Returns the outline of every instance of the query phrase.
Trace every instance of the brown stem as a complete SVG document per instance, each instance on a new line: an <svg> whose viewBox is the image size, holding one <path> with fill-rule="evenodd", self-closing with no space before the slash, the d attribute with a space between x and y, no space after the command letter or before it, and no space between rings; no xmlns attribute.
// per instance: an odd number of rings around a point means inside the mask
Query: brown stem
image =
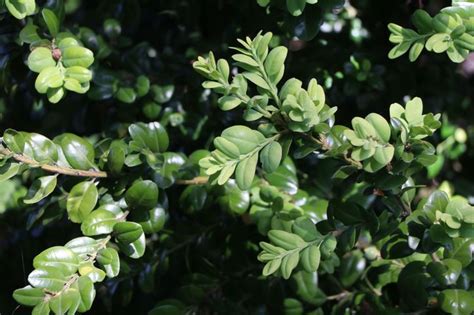
<svg viewBox="0 0 474 315"><path fill-rule="evenodd" d="M348 291L344 291L340 293L335 295L329 296L327 296L327 300L338 300L338 301L346 298L352 294L352 293Z"/></svg>
<svg viewBox="0 0 474 315"><path fill-rule="evenodd" d="M200 185L208 183L208 179L210 178L203 176L198 176L194 178L186 180L184 179L177 180L175 183L181 185Z"/></svg>
<svg viewBox="0 0 474 315"><path fill-rule="evenodd" d="M53 165L45 164L41 164L34 160L24 155L20 154L13 153L13 152L6 148L0 148L0 155L10 156L17 161L34 167L39 167L44 170L48 172L61 174L70 176L85 177L105 178L108 176L106 172L100 171L93 171L81 170Z"/></svg>

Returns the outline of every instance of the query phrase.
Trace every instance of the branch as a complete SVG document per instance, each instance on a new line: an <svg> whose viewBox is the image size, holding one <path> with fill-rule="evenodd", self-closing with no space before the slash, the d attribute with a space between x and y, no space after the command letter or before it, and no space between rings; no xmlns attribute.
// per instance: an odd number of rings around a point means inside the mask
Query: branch
<svg viewBox="0 0 474 315"><path fill-rule="evenodd" d="M353 292L346 291L344 291L340 293L335 295L327 296L327 300L336 300L338 301L346 298L353 294L351 293Z"/></svg>
<svg viewBox="0 0 474 315"><path fill-rule="evenodd" d="M203 176L199 176L192 179L187 179L189 180L184 179L176 180L176 182L175 183L179 185L200 185L208 183L208 179L210 178Z"/></svg>
<svg viewBox="0 0 474 315"><path fill-rule="evenodd" d="M39 167L44 170L48 172L61 174L70 176L85 177L105 178L108 176L106 172L100 171L93 171L81 170L53 165L45 164L41 164L34 160L24 155L20 154L13 153L13 152L6 148L0 148L0 155L10 156L17 161L34 167Z"/></svg>

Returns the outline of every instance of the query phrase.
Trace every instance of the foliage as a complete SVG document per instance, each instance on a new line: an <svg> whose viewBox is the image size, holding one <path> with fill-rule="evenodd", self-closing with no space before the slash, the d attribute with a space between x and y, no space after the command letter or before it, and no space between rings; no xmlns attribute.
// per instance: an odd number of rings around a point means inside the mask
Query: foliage
<svg viewBox="0 0 474 315"><path fill-rule="evenodd" d="M56 1L0 0L0 82L2 89L0 96L0 247L1 277L0 312L43 314L109 313L172 314L403 314L407 313L466 314L474 313L473 270L474 216L472 174L472 72L468 66L474 16L472 0L431 4L419 9L420 3L384 3L364 1L305 0L209 1ZM446 54L451 59L420 54L423 49ZM410 15L416 31L393 24L407 25ZM398 57L408 52L411 63Z"/></svg>
<svg viewBox="0 0 474 315"><path fill-rule="evenodd" d="M412 18L412 23L417 29L417 31L405 28L395 24L389 24L388 27L391 33L390 42L397 44L389 53L389 58L394 59L404 54L409 50L409 58L412 62L416 60L424 49L438 53L446 52L451 61L459 63L465 60L469 53L474 50L474 28L472 20L472 13L474 10L474 2L470 1L459 1L453 0L452 6L444 8L441 12L432 17L424 10L418 10L413 13Z"/></svg>

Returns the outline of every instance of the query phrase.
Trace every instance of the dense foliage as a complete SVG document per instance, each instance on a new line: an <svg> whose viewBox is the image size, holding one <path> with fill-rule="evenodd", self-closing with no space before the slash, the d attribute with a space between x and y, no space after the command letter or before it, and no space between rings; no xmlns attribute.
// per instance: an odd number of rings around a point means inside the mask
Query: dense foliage
<svg viewBox="0 0 474 315"><path fill-rule="evenodd" d="M428 1L311 0L162 1L0 0L0 265L0 313L29 314L232 314L470 314L474 312L474 248L473 123L473 100L474 0Z"/></svg>

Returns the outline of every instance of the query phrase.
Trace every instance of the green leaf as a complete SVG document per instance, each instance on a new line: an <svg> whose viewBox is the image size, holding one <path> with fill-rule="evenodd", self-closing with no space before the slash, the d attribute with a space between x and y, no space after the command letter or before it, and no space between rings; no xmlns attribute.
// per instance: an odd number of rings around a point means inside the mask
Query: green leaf
<svg viewBox="0 0 474 315"><path fill-rule="evenodd" d="M37 26L33 24L32 20L28 20L27 24L26 24L20 32L19 37L22 43L25 43L30 44L34 42L38 41L41 39L38 34L38 26Z"/></svg>
<svg viewBox="0 0 474 315"><path fill-rule="evenodd" d="M240 156L240 152L238 147L235 144L223 137L216 137L213 142L215 147L220 151L230 158L232 159L236 159Z"/></svg>
<svg viewBox="0 0 474 315"><path fill-rule="evenodd" d="M64 245L67 249L68 248L78 256L80 260L85 260L93 254L96 250L98 245L98 241L92 238L88 237L80 237L73 239Z"/></svg>
<svg viewBox="0 0 474 315"><path fill-rule="evenodd" d="M474 313L474 299L473 294L469 292L464 290L456 289L446 289L441 292L439 296L440 305L442 310L450 314L457 315L466 315Z"/></svg>
<svg viewBox="0 0 474 315"><path fill-rule="evenodd" d="M300 256L299 257L299 252L295 251L283 257L280 268L282 275L284 279L289 279L293 270L295 269L299 262Z"/></svg>
<svg viewBox="0 0 474 315"><path fill-rule="evenodd" d="M407 121L410 125L415 125L423 123L423 114L422 116L423 106L422 101L419 97L415 97L406 104L405 115L405 117Z"/></svg>
<svg viewBox="0 0 474 315"><path fill-rule="evenodd" d="M361 276L366 265L365 259L360 251L354 251L349 255L343 258L341 262L341 265L339 269L340 275L339 279L340 279L342 285L347 288L353 285Z"/></svg>
<svg viewBox="0 0 474 315"><path fill-rule="evenodd" d="M240 64L246 65L252 67L258 67L259 65L252 57L242 54L234 54L233 56L232 54L232 59L233 59L237 62L242 63Z"/></svg>
<svg viewBox="0 0 474 315"><path fill-rule="evenodd" d="M268 145L264 147L260 153L260 162L261 160L263 170L268 173L272 173L277 169L281 162L282 158L282 148L279 142L273 141L268 144Z"/></svg>
<svg viewBox="0 0 474 315"><path fill-rule="evenodd" d="M64 74L60 71L58 67L54 66L49 66L51 67L46 67L42 69L35 82L35 87L38 92L42 94L46 93L49 88L57 88L62 86L64 81Z"/></svg>
<svg viewBox="0 0 474 315"><path fill-rule="evenodd" d="M81 84L78 80L71 78L65 78L64 81L64 88L70 91L77 92L75 93L83 94L87 92L90 86L89 83L87 83Z"/></svg>
<svg viewBox="0 0 474 315"><path fill-rule="evenodd" d="M94 163L95 153L94 149L91 143L83 138L73 134L69 133L65 133L60 136L55 138L54 141L59 144L67 161L72 168L82 170L88 170L96 168Z"/></svg>
<svg viewBox="0 0 474 315"><path fill-rule="evenodd" d="M17 153L23 153L24 148L25 144L25 133L16 131L17 130L10 129L6 129L3 135L3 141L12 152Z"/></svg>
<svg viewBox="0 0 474 315"><path fill-rule="evenodd" d="M416 60L420 55L424 48L425 42L424 40L418 40L412 45L409 51L409 60L412 62L416 61Z"/></svg>
<svg viewBox="0 0 474 315"><path fill-rule="evenodd" d="M288 51L287 47L280 46L271 50L270 52L265 60L264 67L270 81L275 85L281 80L281 75L284 71L284 64ZM294 2L296 1L291 1Z"/></svg>
<svg viewBox="0 0 474 315"><path fill-rule="evenodd" d="M262 135L257 131L251 129L245 126L237 125L228 128L223 131L221 136L227 140L234 144L238 147L240 154L246 154L256 149L256 147L260 144Z"/></svg>
<svg viewBox="0 0 474 315"><path fill-rule="evenodd" d="M50 267L61 270L66 274L71 274L75 273L78 269L79 263L79 259L77 255L70 249L66 247L62 246L55 246L45 250L36 256L33 261L33 267L39 269L45 267Z"/></svg>
<svg viewBox="0 0 474 315"><path fill-rule="evenodd" d="M73 222L77 223L81 223L91 212L94 208L97 202L98 198L98 190L93 182L84 181L75 185L71 190L67 198L67 208L69 219Z"/></svg>
<svg viewBox="0 0 474 315"><path fill-rule="evenodd" d="M62 61L65 67L79 66L87 68L94 62L94 56L92 51L86 48L79 46L70 46L60 50L62 50Z"/></svg>
<svg viewBox="0 0 474 315"><path fill-rule="evenodd" d="M58 151L54 143L49 139L39 134L33 133L22 133L24 137L24 143L23 154L30 157L39 163L49 163L57 161L58 157ZM14 137L17 138L17 136Z"/></svg>
<svg viewBox="0 0 474 315"><path fill-rule="evenodd" d="M153 208L157 205L159 192L157 185L153 182L149 180L139 180L134 183L127 191L125 195L125 200L127 203L127 205L133 209L138 209L149 210Z"/></svg>
<svg viewBox="0 0 474 315"><path fill-rule="evenodd" d="M95 298L96 293L93 282L92 282L90 278L86 276L82 276L78 278L77 285L80 296L80 303L78 309L78 311L82 313L87 311L90 310L90 309Z"/></svg>
<svg viewBox="0 0 474 315"><path fill-rule="evenodd" d="M322 290L318 288L318 274L315 272L309 273L303 270L296 273L292 276L292 279L296 285L296 294L303 300L311 304L316 306L321 305L326 301L326 296Z"/></svg>
<svg viewBox="0 0 474 315"><path fill-rule="evenodd" d="M268 262L264 267L262 273L263 276L268 276L272 274L277 271L280 267L282 262L282 257L275 259Z"/></svg>
<svg viewBox="0 0 474 315"><path fill-rule="evenodd" d="M379 138L380 139L384 142L389 142L391 133L390 126L386 120L380 115L375 113L370 113L366 118L367 121L372 125L376 132Z"/></svg>
<svg viewBox="0 0 474 315"><path fill-rule="evenodd" d="M124 141L117 140L112 142L110 146L109 151L107 158L107 164L109 169L112 174L119 174L122 170L125 163L126 156L127 152L127 146Z"/></svg>
<svg viewBox="0 0 474 315"><path fill-rule="evenodd" d="M80 303L80 296L78 291L74 288L70 288L59 294L52 297L49 301L49 306L51 310L54 314L65 314L66 312L70 313L74 313L77 309Z"/></svg>
<svg viewBox="0 0 474 315"><path fill-rule="evenodd" d="M281 230L273 230L269 231L268 236L273 245L289 250L301 247L303 247L306 243L300 236Z"/></svg>
<svg viewBox="0 0 474 315"><path fill-rule="evenodd" d="M88 236L92 236L112 233L114 225L118 222L115 215L111 212L106 210L95 210L88 215L83 221L81 225L81 230L83 234Z"/></svg>
<svg viewBox="0 0 474 315"><path fill-rule="evenodd" d="M157 122L152 122L147 124L143 123L138 123L130 125L128 129L134 145L138 148L143 149L147 149L155 153L161 153L166 151L168 147L169 143L169 138L167 132L161 124Z"/></svg>
<svg viewBox="0 0 474 315"><path fill-rule="evenodd" d="M5 181L17 175L20 169L20 165L19 163L7 162L4 165L0 166L0 183Z"/></svg>
<svg viewBox="0 0 474 315"><path fill-rule="evenodd" d="M119 274L120 270L120 261L119 256L116 250L112 248L104 248L98 252L97 261L102 267L106 272L107 276L110 278L116 277Z"/></svg>
<svg viewBox="0 0 474 315"><path fill-rule="evenodd" d="M53 37L57 37L56 36L59 31L59 29L60 25L59 20L54 12L46 8L42 10L42 16L47 26L50 33Z"/></svg>
<svg viewBox="0 0 474 315"><path fill-rule="evenodd" d="M19 303L23 305L30 306L34 306L42 302L45 296L45 294L42 289L38 288L34 288L29 285L22 288L18 289L13 292L13 298Z"/></svg>
<svg viewBox="0 0 474 315"><path fill-rule="evenodd" d="M233 109L239 106L242 102L239 98L233 95L228 95L220 98L219 97L218 104L220 109L224 111L228 111Z"/></svg>
<svg viewBox="0 0 474 315"><path fill-rule="evenodd" d="M138 239L143 233L143 229L142 228L138 223L132 222L118 222L114 228L114 232L116 237L119 242L126 243L126 244L131 243Z"/></svg>
<svg viewBox="0 0 474 315"><path fill-rule="evenodd" d="M67 281L69 275L67 275L60 269L53 267L44 267L33 270L28 277L28 281L33 287L37 288L46 289L53 292L57 292L61 290L64 286Z"/></svg>
<svg viewBox="0 0 474 315"><path fill-rule="evenodd" d="M251 186L255 175L256 167L258 160L258 154L254 153L249 157L243 160L238 163L235 171L235 175L236 181L238 185L241 190L248 190Z"/></svg>
<svg viewBox="0 0 474 315"><path fill-rule="evenodd" d="M391 59L395 59L406 53L410 48L410 42L402 42L391 49L388 55L389 58Z"/></svg>
<svg viewBox="0 0 474 315"><path fill-rule="evenodd" d="M117 92L116 96L119 101L129 104L135 102L136 98L136 94L133 88L129 87L120 87Z"/></svg>
<svg viewBox="0 0 474 315"><path fill-rule="evenodd" d="M83 67L77 66L73 66L65 69L65 73L66 79L68 78L76 80L79 83L85 83L89 82L92 78L92 72L88 69Z"/></svg>
<svg viewBox="0 0 474 315"><path fill-rule="evenodd" d="M286 5L289 12L294 16L299 16L302 14L306 4L306 0L286 0Z"/></svg>
<svg viewBox="0 0 474 315"><path fill-rule="evenodd" d="M315 244L312 245L307 247L302 251L301 252L300 262L305 271L310 272L312 272L317 271L319 266L321 255L319 247Z"/></svg>
<svg viewBox="0 0 474 315"><path fill-rule="evenodd" d="M43 47L37 47L29 54L27 62L30 70L35 72L40 73L45 69L50 67L54 67L56 65L56 61L53 59L51 50L47 48Z"/></svg>
<svg viewBox="0 0 474 315"><path fill-rule="evenodd" d="M34 181L27 194L27 195L23 201L26 204L32 204L36 203L40 201L49 195L53 192L56 186L57 182L57 175L53 175L49 176L45 176L41 177Z"/></svg>
<svg viewBox="0 0 474 315"><path fill-rule="evenodd" d="M472 258L474 251L474 239L455 238L453 241L454 246L452 248L448 248L445 257L455 259L462 263L463 268L467 266L472 262Z"/></svg>
<svg viewBox="0 0 474 315"><path fill-rule="evenodd" d="M141 75L139 77L138 75L135 85L135 87L138 98L139 97L145 96L149 92L150 88L150 81L147 76Z"/></svg>
<svg viewBox="0 0 474 315"><path fill-rule="evenodd" d="M36 5L35 0L5 0L5 5L8 10L15 18L20 19L24 19L26 16L34 14L36 7Z"/></svg>
<svg viewBox="0 0 474 315"><path fill-rule="evenodd" d="M119 222L114 228L114 232L119 243L120 250L126 255L132 258L140 258L144 254L146 246L145 239L145 234L144 234L140 224L133 222Z"/></svg>
<svg viewBox="0 0 474 315"><path fill-rule="evenodd" d="M242 74L244 77L259 87L265 90L270 91L270 87L268 84L259 74L251 72L246 72Z"/></svg>
<svg viewBox="0 0 474 315"><path fill-rule="evenodd" d="M436 279L440 284L444 286L455 285L460 275L462 270L462 266L460 262L454 259L445 259L439 262L435 261L428 264L427 269L428 273Z"/></svg>
<svg viewBox="0 0 474 315"><path fill-rule="evenodd" d="M32 315L49 315L50 313L50 311L49 302L46 301L36 305L32 311Z"/></svg>
<svg viewBox="0 0 474 315"><path fill-rule="evenodd" d="M151 88L152 93L154 101L155 101L160 104L162 104L168 102L172 98L174 91L174 86L172 85L159 86L157 85L152 85Z"/></svg>
<svg viewBox="0 0 474 315"><path fill-rule="evenodd" d="M64 97L65 93L65 89L61 87L57 88L50 88L48 89L46 94L49 102L55 104L57 103Z"/></svg>

